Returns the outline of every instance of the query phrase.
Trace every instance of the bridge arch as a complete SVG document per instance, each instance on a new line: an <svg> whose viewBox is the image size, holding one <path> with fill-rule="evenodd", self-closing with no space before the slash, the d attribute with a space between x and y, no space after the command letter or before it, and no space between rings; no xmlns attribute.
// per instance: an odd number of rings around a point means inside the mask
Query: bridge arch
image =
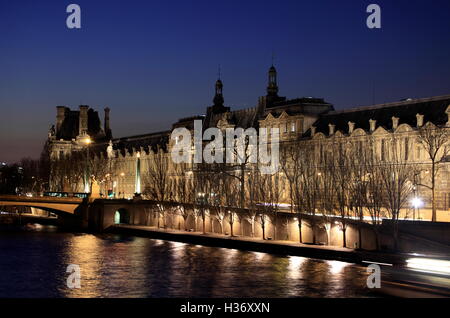
<svg viewBox="0 0 450 318"><path fill-rule="evenodd" d="M123 208L119 208L121 209L116 210L114 214L114 224L130 224L130 214L127 209Z"/></svg>
<svg viewBox="0 0 450 318"><path fill-rule="evenodd" d="M84 199L76 198L59 198L37 197L26 197L7 195L0 195L0 206L22 206L44 210L52 213L59 214L74 214Z"/></svg>

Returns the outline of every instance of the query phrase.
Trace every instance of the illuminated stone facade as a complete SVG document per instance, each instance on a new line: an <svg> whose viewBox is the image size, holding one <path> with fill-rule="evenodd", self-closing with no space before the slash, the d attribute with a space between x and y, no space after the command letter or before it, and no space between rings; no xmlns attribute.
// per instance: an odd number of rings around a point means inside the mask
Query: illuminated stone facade
<svg viewBox="0 0 450 318"><path fill-rule="evenodd" d="M138 152L141 160L142 197L155 199L154 180L148 176L158 162L158 154L165 158L164 168L167 172L167 184L164 199L178 202L198 199L180 195L180 183L186 182L186 187L194 187L194 178L199 166L191 165L185 166L182 173L172 162L168 152L176 141L170 138L171 131L176 128L183 127L193 130L195 120L202 120L204 130L210 127L229 128L280 128L281 156L285 145L298 145L299 152L306 145L312 145L319 176L325 154L337 156L335 145L352 145L354 157L358 157L358 146L363 152L370 148L381 162L388 159L394 148L400 163L409 165L417 171L415 180L408 180L415 186L413 195L403 204L401 217L431 219L431 193L430 188L431 161L424 147L418 140L420 128L427 127L448 131L450 126L450 96L404 100L399 102L335 111L332 105L319 98L308 97L289 100L278 95L277 76L275 67L269 69L269 80L266 96L260 97L256 107L233 111L224 105L223 84L219 79L215 86L214 104L207 108L206 115L181 119L173 125L171 130L144 135L113 139L109 125L109 109L105 110L104 128L101 128L98 114L87 106L80 106L80 111L72 111L66 107L58 106L56 127L49 132L49 142L51 155L54 160L51 186L54 191L83 192L85 187L83 176L88 165L92 192L104 197L125 198L132 199L136 193L136 162ZM440 148L437 154L439 171L435 180L435 204L438 220L450 222L450 163L449 142ZM292 197L286 175L280 167L279 175L283 184L280 188L280 210L294 212ZM250 182L245 174L243 178L246 189L243 202L248 202ZM413 210L409 200L420 197L422 205ZM61 163L61 158L68 158L75 153L79 154L75 163L68 161ZM88 136L93 141L89 146L84 142ZM76 165L75 177L69 175ZM320 203L317 207L317 214L322 213ZM194 197L203 191L192 191ZM234 167L237 174L240 167ZM239 204L246 208L245 203Z"/></svg>

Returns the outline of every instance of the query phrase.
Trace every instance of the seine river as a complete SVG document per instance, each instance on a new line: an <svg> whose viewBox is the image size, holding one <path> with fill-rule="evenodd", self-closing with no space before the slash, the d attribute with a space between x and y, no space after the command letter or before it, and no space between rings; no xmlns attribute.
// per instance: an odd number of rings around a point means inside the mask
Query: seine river
<svg viewBox="0 0 450 318"><path fill-rule="evenodd" d="M51 226L40 226L34 230L10 231L0 230L0 297L368 297L372 296L365 286L367 274L365 268L353 264L297 257L281 256L222 248L206 247L175 242L109 234L99 235L64 233ZM68 289L66 282L70 273L65 273L69 264L79 265L81 270L81 289Z"/></svg>

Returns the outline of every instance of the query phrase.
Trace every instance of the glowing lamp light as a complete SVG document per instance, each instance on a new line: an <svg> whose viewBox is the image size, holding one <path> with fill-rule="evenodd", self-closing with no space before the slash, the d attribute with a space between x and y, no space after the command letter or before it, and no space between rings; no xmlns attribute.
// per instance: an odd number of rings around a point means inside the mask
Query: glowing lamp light
<svg viewBox="0 0 450 318"><path fill-rule="evenodd" d="M412 206L416 209L417 209L423 206L423 202L420 198L416 197L411 200L411 202Z"/></svg>
<svg viewBox="0 0 450 318"><path fill-rule="evenodd" d="M92 143L92 141L90 137L88 137L84 139L84 142L88 145Z"/></svg>

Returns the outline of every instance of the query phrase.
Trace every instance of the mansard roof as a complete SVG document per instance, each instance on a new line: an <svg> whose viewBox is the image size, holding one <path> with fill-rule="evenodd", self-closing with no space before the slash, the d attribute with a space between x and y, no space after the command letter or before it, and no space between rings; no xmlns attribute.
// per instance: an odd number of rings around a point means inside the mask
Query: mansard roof
<svg viewBox="0 0 450 318"><path fill-rule="evenodd" d="M266 107L264 117L271 113L277 118L284 112L291 116L293 115L304 114L320 115L320 114L334 110L333 106L322 98L303 97L295 99L288 100L284 99L284 100L271 104Z"/></svg>
<svg viewBox="0 0 450 318"><path fill-rule="evenodd" d="M329 104L322 98L306 97L302 97L300 98L291 99L287 100L287 99L277 102L270 106L269 107L289 106L290 105L309 104L317 104L315 105Z"/></svg>
<svg viewBox="0 0 450 318"><path fill-rule="evenodd" d="M235 127L243 128L246 129L252 127L256 127L257 123L257 108L255 108L257 107L251 108L233 111L230 114L230 119L227 121L231 124L235 125Z"/></svg>
<svg viewBox="0 0 450 318"><path fill-rule="evenodd" d="M203 115L199 115L195 116L192 116L179 119L177 122L172 125L172 129L178 128L182 128L183 127L189 130L193 130L194 128L194 121L197 120L201 120L203 123L203 121L205 118L205 116Z"/></svg>
<svg viewBox="0 0 450 318"><path fill-rule="evenodd" d="M158 147L160 147L165 150L167 145L169 141L171 131L165 131L161 132L157 132L148 134L119 138L112 140L113 144L113 149L122 151L123 154L126 151L131 152L133 149L140 150L141 146L145 151L148 151L150 146L153 151L157 151Z"/></svg>
<svg viewBox="0 0 450 318"><path fill-rule="evenodd" d="M329 129L328 124L335 125L335 131L340 131L348 133L348 122L355 122L355 129L361 128L367 131L370 129L369 119L376 120L376 127L381 126L388 130L392 130L392 117L399 117L399 125L406 123L414 128L417 123L416 114L424 115L424 123L429 121L439 126L446 123L448 118L445 112L450 103L450 95L418 99L409 99L398 102L361 107L338 111L332 111L321 115L317 121L312 125L316 127L316 132L321 132L328 135ZM311 135L309 129L304 135Z"/></svg>
<svg viewBox="0 0 450 318"><path fill-rule="evenodd" d="M141 146L144 151L148 153L150 147L155 153L159 147L165 151L170 137L170 131L164 131L162 132L158 132L140 135L118 138L112 140L113 148L114 150L118 150L122 155L133 152L133 149L140 152ZM106 153L107 148L109 144L109 140L108 142L93 143L90 147L92 153Z"/></svg>
<svg viewBox="0 0 450 318"><path fill-rule="evenodd" d="M244 109L225 112L223 113L215 114L211 112L208 113L203 123L203 129L206 129L210 127L217 127L219 121L225 121L229 124L237 127L246 129L250 127L257 127L258 123L258 111L257 106L253 108Z"/></svg>

